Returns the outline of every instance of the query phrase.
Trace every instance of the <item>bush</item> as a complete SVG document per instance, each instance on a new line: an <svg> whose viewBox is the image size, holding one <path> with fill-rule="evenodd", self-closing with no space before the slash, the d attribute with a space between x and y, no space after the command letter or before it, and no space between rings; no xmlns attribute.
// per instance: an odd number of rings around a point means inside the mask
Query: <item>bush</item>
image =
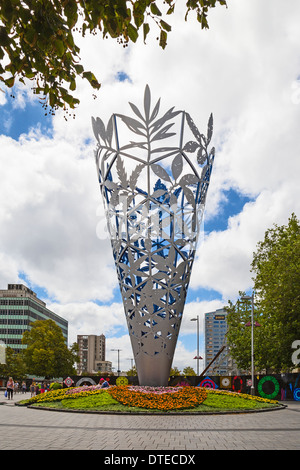
<svg viewBox="0 0 300 470"><path fill-rule="evenodd" d="M57 382L54 382L50 384L50 390L57 390L62 388L62 384L61 384Z"/></svg>

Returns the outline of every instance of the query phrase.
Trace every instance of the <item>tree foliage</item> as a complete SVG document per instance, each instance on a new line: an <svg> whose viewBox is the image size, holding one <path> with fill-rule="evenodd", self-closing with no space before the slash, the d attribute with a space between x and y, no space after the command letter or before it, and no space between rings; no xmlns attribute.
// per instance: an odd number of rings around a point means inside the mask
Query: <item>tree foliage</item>
<svg viewBox="0 0 300 470"><path fill-rule="evenodd" d="M41 99L44 107L50 106L52 113L57 108L74 109L80 102L74 95L77 77L85 78L96 91L100 88L100 83L92 71L86 71L80 61L80 49L75 40L75 34L78 30L84 37L87 33L96 34L99 30L104 38L110 36L126 47L129 42L136 42L140 34L146 40L151 24L155 23L159 33L159 46L166 48L168 34L171 30L171 25L166 21L166 17L173 14L175 9L175 0L165 0L161 2L156 0L11 0L1 0L0 5L0 80L11 89L18 80L24 84L26 79L33 80L33 90ZM202 28L208 28L207 14L210 8L215 7L217 3L226 5L226 0L187 0L186 5L186 20L190 11L194 11Z"/></svg>
<svg viewBox="0 0 300 470"><path fill-rule="evenodd" d="M188 376L196 376L196 372L195 371L192 367L188 366L183 369L183 375Z"/></svg>
<svg viewBox="0 0 300 470"><path fill-rule="evenodd" d="M24 356L22 352L17 352L11 347L7 346L5 349L5 363L0 365L0 376L7 377L11 376L15 379L22 380L26 377L27 373L26 372L26 366L24 360Z"/></svg>
<svg viewBox="0 0 300 470"><path fill-rule="evenodd" d="M300 225L296 215L292 214L288 221L287 226L279 226L275 224L273 228L266 231L264 240L258 243L257 250L254 254L251 271L255 273L254 286L258 299L258 305L263 313L268 329L267 335L269 342L269 347L272 352L271 362L274 369L278 370L292 367L292 342L300 339Z"/></svg>
<svg viewBox="0 0 300 470"><path fill-rule="evenodd" d="M132 368L127 371L127 376L137 376L137 371L136 366L133 366Z"/></svg>
<svg viewBox="0 0 300 470"><path fill-rule="evenodd" d="M286 226L279 226L275 224L273 228L266 231L264 239L257 244L257 249L253 256L252 266L255 296L254 320L262 326L254 329L254 353L256 370L268 369L277 372L292 370L295 366L292 361L292 346L293 342L300 339L300 226L295 214L292 214ZM227 338L232 354L240 368L249 370L251 362L251 328L246 327L251 315L251 301L243 302L239 299L234 305L230 300L226 308L228 312L228 329ZM240 292L240 297L244 294Z"/></svg>
<svg viewBox="0 0 300 470"><path fill-rule="evenodd" d="M175 366L176 367L172 367L170 371L170 377L176 376L180 376L181 375L181 371Z"/></svg>
<svg viewBox="0 0 300 470"><path fill-rule="evenodd" d="M239 298L236 303L228 301L228 306L225 307L228 313L227 318L228 329L226 337L227 337L227 343L230 348L230 354L235 360L239 368L245 371L251 370L251 326L250 328L252 306L251 305L251 300L242 301L241 299L246 293L239 291ZM255 366L256 370L264 369L269 367L267 360L263 352L264 343L261 340L265 334L262 315L255 302L254 305L254 321L261 326L254 329L254 336Z"/></svg>
<svg viewBox="0 0 300 470"><path fill-rule="evenodd" d="M59 377L76 373L74 369L74 364L78 359L76 355L76 351L74 347L69 350L65 343L64 337L60 328L54 321L50 320L39 320L34 322L30 331L25 331L21 342L28 345L24 352L24 358L28 374L49 377Z"/></svg>

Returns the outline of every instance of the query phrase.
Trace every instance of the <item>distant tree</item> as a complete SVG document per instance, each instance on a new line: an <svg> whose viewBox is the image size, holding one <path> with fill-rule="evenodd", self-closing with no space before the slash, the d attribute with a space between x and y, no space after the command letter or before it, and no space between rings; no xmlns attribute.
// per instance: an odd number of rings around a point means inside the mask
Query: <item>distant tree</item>
<svg viewBox="0 0 300 470"><path fill-rule="evenodd" d="M250 325L251 319L251 301L241 301L239 298L235 304L229 300L228 304L225 308L227 311L227 320L228 330L226 335L227 343L229 346L231 355L235 360L239 368L243 370L250 371L251 369L251 329ZM265 331L263 317L255 301L254 316L254 321L262 326L255 328L254 335L255 366L256 370L267 369L270 365L268 361L268 346L260 338L265 336ZM244 296L246 292L239 292L240 297Z"/></svg>
<svg viewBox="0 0 300 470"><path fill-rule="evenodd" d="M295 366L292 361L293 343L300 339L300 226L295 214L292 214L287 226L279 226L275 224L273 228L267 230L264 239L257 244L257 250L253 255L252 268L255 294L254 311L254 322L259 323L260 327L254 327L254 353L256 370L268 369L277 372L292 370ZM236 303L229 302L226 308L228 312L227 320L228 324L227 341L230 347L231 353L240 368L249 370L251 361L251 329L247 325L251 319L251 301L242 302L239 298ZM245 293L239 292L240 298Z"/></svg>
<svg viewBox="0 0 300 470"><path fill-rule="evenodd" d="M11 376L15 379L21 380L25 378L27 374L26 371L26 365L24 361L23 353L18 353L11 347L7 346L5 349L5 364L0 364L0 376L7 377Z"/></svg>
<svg viewBox="0 0 300 470"><path fill-rule="evenodd" d="M129 370L127 372L127 376L137 376L137 371L136 366L134 366Z"/></svg>
<svg viewBox="0 0 300 470"><path fill-rule="evenodd" d="M276 371L292 368L292 343L296 340L300 340L300 224L294 212L289 219L287 226L279 226L275 224L273 228L266 231L264 239L258 243L257 250L254 254L252 265L252 271L255 275L254 279L254 287L257 297L258 308L263 312L263 316L266 323L266 341L268 345L270 357L269 362Z"/></svg>
<svg viewBox="0 0 300 470"><path fill-rule="evenodd" d="M193 368L188 366L189 367L185 367L183 370L183 375L188 376L196 376L196 373Z"/></svg>
<svg viewBox="0 0 300 470"><path fill-rule="evenodd" d="M74 33L79 31L84 37L88 31L93 35L100 31L104 38L110 36L126 47L130 41L135 42L141 33L145 42L150 29L150 22L155 23L158 29L159 45L165 49L167 42L167 35L171 30L171 26L165 21L167 16L173 15L175 8L175 0L97 0L1 0L0 5L0 80L11 89L18 80L24 84L27 78L33 81L33 90L40 97L45 108L49 105L52 111L58 108L73 109L80 101L72 94L76 89L76 78L80 77L87 80L95 91L100 88L100 84L92 71L85 71L79 58L80 49L75 40ZM202 28L208 28L207 16L209 9L215 7L217 3L226 6L226 0L186 0L186 20L190 11L194 11Z"/></svg>
<svg viewBox="0 0 300 470"><path fill-rule="evenodd" d="M69 350L65 342L61 329L52 319L47 320L39 320L32 323L31 331L25 331L22 339L22 343L28 345L24 352L24 358L26 365L29 374L48 377L62 377L60 376L75 374L74 363L78 361L77 353L74 346Z"/></svg>
<svg viewBox="0 0 300 470"><path fill-rule="evenodd" d="M178 376L182 375L180 370L176 367L172 368L171 368L170 372L170 376Z"/></svg>

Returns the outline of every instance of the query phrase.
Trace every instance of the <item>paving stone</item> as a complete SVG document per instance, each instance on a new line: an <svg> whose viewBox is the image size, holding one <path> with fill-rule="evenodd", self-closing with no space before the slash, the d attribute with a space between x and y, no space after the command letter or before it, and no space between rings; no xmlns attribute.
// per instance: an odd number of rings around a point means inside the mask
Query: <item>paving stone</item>
<svg viewBox="0 0 300 470"><path fill-rule="evenodd" d="M176 451L186 453L190 450L300 450L300 402L288 402L288 407L283 410L257 413L203 416L203 415L186 416L162 415L157 416L77 413L63 413L55 411L37 410L18 406L6 402L0 391L0 402L6 404L0 406L0 450L35 449L48 450L102 450L106 453L111 450L120 451ZM14 402L25 397L16 395Z"/></svg>

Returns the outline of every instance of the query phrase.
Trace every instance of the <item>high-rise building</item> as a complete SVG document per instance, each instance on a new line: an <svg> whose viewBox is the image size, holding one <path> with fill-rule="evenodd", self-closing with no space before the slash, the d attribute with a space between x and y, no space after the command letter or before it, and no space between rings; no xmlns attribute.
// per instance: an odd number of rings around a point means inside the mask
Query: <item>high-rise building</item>
<svg viewBox="0 0 300 470"><path fill-rule="evenodd" d="M205 313L205 369L224 345L226 347L220 355L218 360L216 360L206 372L207 375L211 374L216 375L229 375L229 369L230 363L228 347L226 343L227 321L227 312L223 309L217 309L216 311Z"/></svg>
<svg viewBox="0 0 300 470"><path fill-rule="evenodd" d="M80 359L80 361L77 367L77 371L79 375L90 372L97 373L97 372L110 373L112 370L112 363L105 360L105 337L102 333L100 336L92 335L77 335L77 342L79 350L78 354Z"/></svg>
<svg viewBox="0 0 300 470"><path fill-rule="evenodd" d="M6 345L18 352L28 347L22 343L22 337L24 332L31 329L31 324L37 320L45 320L52 319L61 328L66 344L68 341L68 321L59 316L55 313L46 308L46 303L39 299L34 291L22 284L8 284L8 288L0 291L0 340Z"/></svg>

